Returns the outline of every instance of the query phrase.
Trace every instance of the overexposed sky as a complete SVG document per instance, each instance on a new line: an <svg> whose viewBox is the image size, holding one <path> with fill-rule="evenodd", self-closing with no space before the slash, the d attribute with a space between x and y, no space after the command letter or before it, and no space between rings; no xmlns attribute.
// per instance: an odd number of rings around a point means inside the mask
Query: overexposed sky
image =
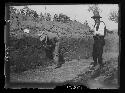
<svg viewBox="0 0 125 93"><path fill-rule="evenodd" d="M82 4L78 5L46 5L46 12L50 13L52 16L52 18L54 14L58 14L61 13L65 14L71 18L72 20L76 20L82 23L84 23L85 20L87 20L89 25L92 27L93 24L94 26L94 21L91 17L93 16L93 13L92 12L88 12L88 10L87 10L90 4ZM105 23L108 29L112 30L113 29L118 29L118 24L109 20L108 19L109 13L113 10L117 10L119 9L118 4L99 4L99 8L103 11L100 14L101 18L102 16L101 21L102 19ZM45 5L31 5L27 7L29 7L29 8L34 10L37 11L38 15L39 14L42 12L44 15L45 11ZM24 7L25 6L15 6L15 8L20 9Z"/></svg>

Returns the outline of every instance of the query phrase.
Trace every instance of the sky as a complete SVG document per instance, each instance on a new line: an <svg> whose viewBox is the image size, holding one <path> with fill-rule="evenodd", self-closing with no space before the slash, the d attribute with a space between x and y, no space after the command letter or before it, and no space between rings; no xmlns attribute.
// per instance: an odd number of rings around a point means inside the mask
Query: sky
<svg viewBox="0 0 125 93"><path fill-rule="evenodd" d="M46 12L51 14L53 18L54 14L58 14L61 13L65 14L71 18L69 19L80 21L78 22L84 23L85 21L86 20L87 20L90 27L92 27L94 25L94 21L91 17L93 16L93 13L88 11L88 8L90 4L81 4L79 5L29 5L28 7L33 10L35 10L39 15L42 11L43 15L45 12L45 6L46 6ZM101 20L105 22L106 26L109 30L118 29L118 23L116 23L112 21L111 22L108 18L109 14L112 10L117 10L119 9L118 4L100 4L98 5L99 7L102 11L100 14L101 18L102 16ZM18 9L21 9L25 6L13 6Z"/></svg>

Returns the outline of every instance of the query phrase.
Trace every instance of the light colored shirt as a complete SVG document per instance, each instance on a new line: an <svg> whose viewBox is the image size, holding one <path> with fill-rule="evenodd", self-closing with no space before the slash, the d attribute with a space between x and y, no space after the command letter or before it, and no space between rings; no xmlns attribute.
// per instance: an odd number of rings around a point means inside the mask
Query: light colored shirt
<svg viewBox="0 0 125 93"><path fill-rule="evenodd" d="M29 33L29 29L24 29L25 34L26 33Z"/></svg>
<svg viewBox="0 0 125 93"><path fill-rule="evenodd" d="M45 39L46 37L46 40L48 36L49 39L52 39L56 37L58 39L59 38L57 34L55 33L50 32L46 31L42 32L40 35L40 39L41 41Z"/></svg>
<svg viewBox="0 0 125 93"><path fill-rule="evenodd" d="M93 28L94 32L94 35L98 35L96 34L103 36L104 36L104 32L105 24L102 22L101 21L98 29L98 31L96 31L96 27L97 25Z"/></svg>
<svg viewBox="0 0 125 93"><path fill-rule="evenodd" d="M40 37L40 39L42 42L45 38L45 42L47 42L47 37L50 39L52 39L56 37L58 39L59 39L58 35L55 33L50 32L46 31L43 31L40 35L39 33ZM60 42L56 42L56 44L53 54L54 57L53 58L55 63L58 64L59 56L59 46Z"/></svg>

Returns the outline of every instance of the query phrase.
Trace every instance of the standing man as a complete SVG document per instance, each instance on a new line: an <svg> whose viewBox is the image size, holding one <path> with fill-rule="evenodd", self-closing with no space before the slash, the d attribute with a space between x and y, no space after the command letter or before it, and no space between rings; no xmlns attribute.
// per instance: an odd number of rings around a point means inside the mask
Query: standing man
<svg viewBox="0 0 125 93"><path fill-rule="evenodd" d="M105 44L105 42L104 38L106 34L106 27L104 22L103 21L99 21L101 20L99 19L103 17L100 17L99 12L95 12L93 17L90 17L94 19L95 23L93 30L94 34L93 32L94 36L93 35L94 40L93 49L92 57L93 55L93 60L94 60L93 64L94 68L97 64L99 64L101 68L103 66L102 57L103 52L103 48Z"/></svg>

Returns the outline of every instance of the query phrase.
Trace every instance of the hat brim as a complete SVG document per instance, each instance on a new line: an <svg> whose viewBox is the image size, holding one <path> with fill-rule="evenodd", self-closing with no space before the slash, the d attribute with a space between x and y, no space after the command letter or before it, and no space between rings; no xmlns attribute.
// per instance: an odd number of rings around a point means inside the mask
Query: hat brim
<svg viewBox="0 0 125 93"><path fill-rule="evenodd" d="M91 18L95 19L96 18L103 18L99 16L92 16Z"/></svg>

